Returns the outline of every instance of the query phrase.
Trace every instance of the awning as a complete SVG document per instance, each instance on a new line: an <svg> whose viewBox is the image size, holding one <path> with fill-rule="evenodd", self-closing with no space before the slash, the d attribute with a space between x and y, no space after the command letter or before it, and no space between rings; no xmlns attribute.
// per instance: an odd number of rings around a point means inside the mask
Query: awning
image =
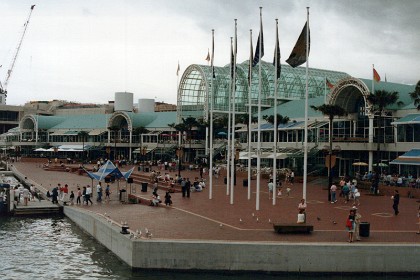
<svg viewBox="0 0 420 280"><path fill-rule="evenodd" d="M101 134L107 131L106 129L94 129L90 131L89 134L91 136L96 136Z"/></svg>
<svg viewBox="0 0 420 280"><path fill-rule="evenodd" d="M82 152L83 150L83 145L62 145L57 147L57 152ZM92 146L89 145L85 145L84 148L85 151L89 150ZM54 147L52 147L46 150L44 151L53 152L54 152Z"/></svg>
<svg viewBox="0 0 420 280"><path fill-rule="evenodd" d="M413 124L420 124L420 114L410 114L396 121L391 123L393 125Z"/></svg>
<svg viewBox="0 0 420 280"><path fill-rule="evenodd" d="M398 157L394 160L390 162L390 164L409 165L413 165L420 166L420 149L413 149L409 151Z"/></svg>

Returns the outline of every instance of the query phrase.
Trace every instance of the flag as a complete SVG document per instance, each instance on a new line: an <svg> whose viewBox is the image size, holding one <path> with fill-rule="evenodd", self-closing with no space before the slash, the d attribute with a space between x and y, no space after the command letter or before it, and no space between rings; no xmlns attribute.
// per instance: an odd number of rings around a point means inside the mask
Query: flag
<svg viewBox="0 0 420 280"><path fill-rule="evenodd" d="M210 55L209 49L208 52L207 56L205 60L208 62L210 62L210 58L211 60Z"/></svg>
<svg viewBox="0 0 420 280"><path fill-rule="evenodd" d="M255 66L260 60L264 55L264 45L263 34L263 30L262 21L260 21L260 32L258 37L257 44L254 57L253 60L253 65L251 66ZM261 58L260 55L260 44L261 46Z"/></svg>
<svg viewBox="0 0 420 280"><path fill-rule="evenodd" d="M211 60L212 76L213 78L217 78L215 77L214 64L214 30L212 30L212 49Z"/></svg>
<svg viewBox="0 0 420 280"><path fill-rule="evenodd" d="M276 42L274 55L273 64L276 68L277 67L276 71L277 75L277 79L281 78L280 77L281 70L280 57L280 49L279 45L278 30L278 22L276 25Z"/></svg>
<svg viewBox="0 0 420 280"><path fill-rule="evenodd" d="M176 73L177 77L179 75L180 67L180 66L178 61L178 65Z"/></svg>
<svg viewBox="0 0 420 280"><path fill-rule="evenodd" d="M378 73L375 69L374 67L373 69L373 78L376 82L380 82L381 79Z"/></svg>
<svg viewBox="0 0 420 280"><path fill-rule="evenodd" d="M252 78L252 74L253 58L253 52L252 35L252 29L250 32L250 54L249 63L248 80L248 84L251 85Z"/></svg>
<svg viewBox="0 0 420 280"><path fill-rule="evenodd" d="M231 50L230 65L230 74L232 79L233 79L234 73L234 56L233 47L232 36L231 38Z"/></svg>
<svg viewBox="0 0 420 280"><path fill-rule="evenodd" d="M387 82L387 78L385 73L385 82Z"/></svg>
<svg viewBox="0 0 420 280"><path fill-rule="evenodd" d="M307 22L306 22L300 35L289 57L286 61L288 64L294 68L306 62L306 55L307 45L306 47L307 35L309 38L308 50L308 54L309 56L310 46L310 33L309 26L307 29Z"/></svg>
<svg viewBox="0 0 420 280"><path fill-rule="evenodd" d="M334 86L327 78L326 80L326 84L328 88L332 89Z"/></svg>

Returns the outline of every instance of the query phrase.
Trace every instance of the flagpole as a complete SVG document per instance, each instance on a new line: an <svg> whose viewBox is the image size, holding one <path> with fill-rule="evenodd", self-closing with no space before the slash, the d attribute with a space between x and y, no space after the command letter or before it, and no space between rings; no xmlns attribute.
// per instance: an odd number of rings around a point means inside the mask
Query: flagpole
<svg viewBox="0 0 420 280"><path fill-rule="evenodd" d="M258 140L257 147L257 171L256 194L256 210L260 210L260 188L261 178L260 174L261 164L261 113L261 99L262 91L261 70L262 56L261 58L262 50L262 15L262 7L260 7L260 28L259 43L258 41L259 47L259 84L258 107L258 121L257 136Z"/></svg>
<svg viewBox="0 0 420 280"><path fill-rule="evenodd" d="M374 94L374 81L375 83L374 71L375 67L374 69L374 64L372 64L372 94Z"/></svg>
<svg viewBox="0 0 420 280"><path fill-rule="evenodd" d="M236 104L235 100L236 94L236 66L237 44L237 19L234 19L235 23L235 27L234 36L235 34L234 43L234 48L233 67L233 71L232 94L232 119L231 148L231 183L230 200L230 204L233 204L234 197L235 175L236 168L235 163L236 150L235 149L235 120Z"/></svg>
<svg viewBox="0 0 420 280"><path fill-rule="evenodd" d="M230 66L231 67L230 71L231 84L229 92L228 107L228 125L227 146L227 154L226 175L226 195L230 195L230 170L231 150L230 152L231 146L231 109L232 89L232 76L231 74L233 70L232 67L232 62ZM230 60L232 60L233 48L233 37L230 37L231 41L231 55Z"/></svg>
<svg viewBox="0 0 420 280"><path fill-rule="evenodd" d="M213 189L213 115L214 105L213 101L214 95L214 29L212 29L212 44L211 65L211 84L210 105L210 149L209 154L210 158L209 161L209 168L208 172L209 176L209 199L212 199Z"/></svg>
<svg viewBox="0 0 420 280"><path fill-rule="evenodd" d="M253 51L252 44L252 29L250 29L250 51L249 70L249 74L248 72L249 78L248 99L249 106L248 111L248 117L249 115L248 122L248 200L252 199L251 198L251 148L252 134L251 130L252 120L252 85L252 59L253 61L252 56Z"/></svg>
<svg viewBox="0 0 420 280"><path fill-rule="evenodd" d="M305 123L304 144L304 164L303 185L303 199L307 200L306 199L307 181L307 175L308 153L308 120L308 78L309 56L309 7L307 7L307 11L306 38L306 83L305 104Z"/></svg>
<svg viewBox="0 0 420 280"><path fill-rule="evenodd" d="M279 45L278 30L278 19L276 19L276 32L275 55L275 66L274 93L274 123L273 128L274 134L273 161L273 176L272 174L273 182L273 191L272 204L274 205L276 204L277 188L277 138L278 128L277 121L278 123L277 112L277 104L278 102L277 97L278 65L279 61L278 60Z"/></svg>

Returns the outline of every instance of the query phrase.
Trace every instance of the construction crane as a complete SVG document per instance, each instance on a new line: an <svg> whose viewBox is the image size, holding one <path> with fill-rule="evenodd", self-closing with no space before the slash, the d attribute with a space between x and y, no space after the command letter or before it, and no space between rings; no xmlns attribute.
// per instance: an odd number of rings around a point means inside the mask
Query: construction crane
<svg viewBox="0 0 420 280"><path fill-rule="evenodd" d="M35 6L36 5L32 5L30 9L30 11L24 26L23 32L18 44L16 51L9 68L7 71L5 81L4 79L3 85L0 80L0 105L5 105L6 103L7 91L7 87L15 64L25 35L28 27L33 10Z"/></svg>

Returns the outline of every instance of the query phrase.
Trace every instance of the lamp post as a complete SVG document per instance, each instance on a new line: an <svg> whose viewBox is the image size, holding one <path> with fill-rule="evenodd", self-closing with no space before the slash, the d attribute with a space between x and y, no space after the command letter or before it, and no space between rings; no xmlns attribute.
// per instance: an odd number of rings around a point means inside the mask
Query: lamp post
<svg viewBox="0 0 420 280"><path fill-rule="evenodd" d="M178 165L178 177L181 177L181 169L182 159L183 153L183 149L184 148L180 147L177 149Z"/></svg>
<svg viewBox="0 0 420 280"><path fill-rule="evenodd" d="M144 173L145 169L145 156L147 153L147 146L144 146L141 148L142 162L143 167L142 168Z"/></svg>
<svg viewBox="0 0 420 280"><path fill-rule="evenodd" d="M335 166L336 162L336 157L341 151L341 147L337 145L333 148L332 149L332 144L329 146L324 146L324 152L328 153L327 154L325 160L325 165L327 166L328 170L328 188L327 186L328 192L328 201L331 201L331 193L330 188L332 184L333 179L332 172L332 168Z"/></svg>

